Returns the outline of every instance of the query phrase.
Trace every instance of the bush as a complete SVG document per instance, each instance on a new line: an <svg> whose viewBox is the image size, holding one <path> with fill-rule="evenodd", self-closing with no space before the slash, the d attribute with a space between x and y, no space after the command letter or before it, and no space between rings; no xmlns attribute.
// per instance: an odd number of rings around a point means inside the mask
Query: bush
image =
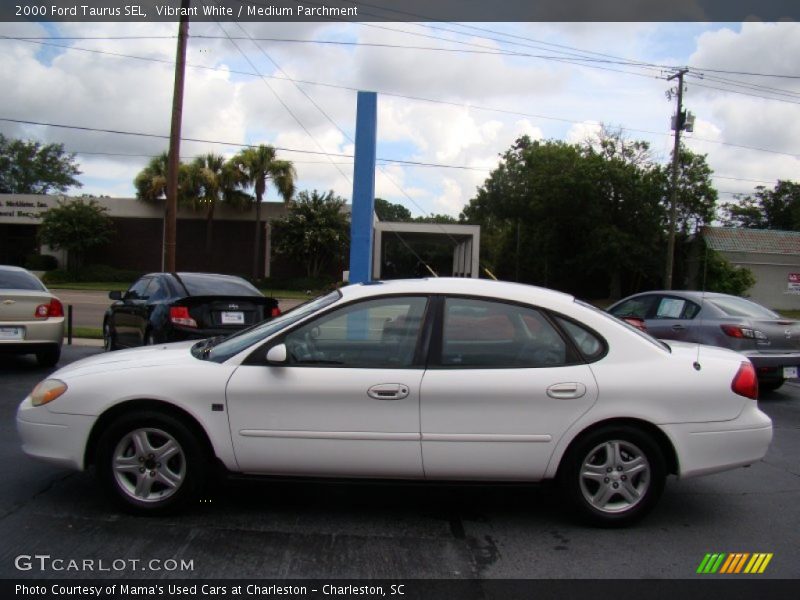
<svg viewBox="0 0 800 600"><path fill-rule="evenodd" d="M51 255L31 254L26 257L24 267L32 271L51 271L58 268L58 261L55 257Z"/></svg>
<svg viewBox="0 0 800 600"><path fill-rule="evenodd" d="M43 277L43 281L47 284L81 283L88 282L114 282L131 283L140 277L143 273L136 271L123 270L104 265L90 265L80 269L76 274L63 269L58 269L47 272Z"/></svg>

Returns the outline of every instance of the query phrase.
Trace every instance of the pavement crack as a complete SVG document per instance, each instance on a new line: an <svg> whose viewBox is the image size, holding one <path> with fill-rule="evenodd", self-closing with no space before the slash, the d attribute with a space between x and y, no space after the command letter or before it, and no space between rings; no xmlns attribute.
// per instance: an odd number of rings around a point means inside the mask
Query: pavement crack
<svg viewBox="0 0 800 600"><path fill-rule="evenodd" d="M75 475L75 473L70 472L58 477L52 479L48 484L28 498L18 502L13 505L6 511L0 515L0 522L13 515L26 505L50 491L58 484Z"/></svg>

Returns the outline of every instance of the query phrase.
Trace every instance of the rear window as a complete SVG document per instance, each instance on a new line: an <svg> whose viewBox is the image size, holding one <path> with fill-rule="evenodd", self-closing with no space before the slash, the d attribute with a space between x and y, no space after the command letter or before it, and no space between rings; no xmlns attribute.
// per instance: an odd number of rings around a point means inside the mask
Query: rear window
<svg viewBox="0 0 800 600"><path fill-rule="evenodd" d="M249 296L260 296L262 295L253 285L241 278L231 276L196 274L179 274L180 279L191 296L214 296L218 295Z"/></svg>
<svg viewBox="0 0 800 600"><path fill-rule="evenodd" d="M746 299L735 297L715 297L711 298L707 298L707 302L711 304L729 316L756 318L777 319L781 317L778 314L760 305Z"/></svg>
<svg viewBox="0 0 800 600"><path fill-rule="evenodd" d="M23 290L42 291L46 290L45 286L33 275L25 271L12 271L0 270L0 289L12 289Z"/></svg>

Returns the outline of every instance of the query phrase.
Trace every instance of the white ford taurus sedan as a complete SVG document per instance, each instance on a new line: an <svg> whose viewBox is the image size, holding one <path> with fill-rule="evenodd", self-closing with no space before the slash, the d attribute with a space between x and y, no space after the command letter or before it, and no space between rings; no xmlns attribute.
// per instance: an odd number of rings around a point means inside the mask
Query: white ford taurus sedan
<svg viewBox="0 0 800 600"><path fill-rule="evenodd" d="M559 292L517 284L469 279L430 279L352 285L311 301L275 319L221 339L177 343L104 354L70 364L36 386L18 409L17 424L26 454L78 470L94 466L101 481L124 508L147 515L172 510L196 497L214 465L243 474L426 480L533 481L556 479L576 513L599 525L623 525L643 516L657 501L668 473L687 478L750 464L764 457L772 436L771 420L757 408L757 381L752 365L740 354L721 348L658 341L601 311Z"/></svg>

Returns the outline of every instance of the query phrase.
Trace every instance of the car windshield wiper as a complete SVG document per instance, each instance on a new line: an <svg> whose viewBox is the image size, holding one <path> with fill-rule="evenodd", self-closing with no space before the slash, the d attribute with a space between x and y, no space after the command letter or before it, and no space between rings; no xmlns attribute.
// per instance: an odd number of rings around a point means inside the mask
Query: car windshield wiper
<svg viewBox="0 0 800 600"><path fill-rule="evenodd" d="M208 339L201 343L203 345L197 346L197 351L199 358L203 359L207 358L212 348L221 341L228 336L223 335L219 335Z"/></svg>

